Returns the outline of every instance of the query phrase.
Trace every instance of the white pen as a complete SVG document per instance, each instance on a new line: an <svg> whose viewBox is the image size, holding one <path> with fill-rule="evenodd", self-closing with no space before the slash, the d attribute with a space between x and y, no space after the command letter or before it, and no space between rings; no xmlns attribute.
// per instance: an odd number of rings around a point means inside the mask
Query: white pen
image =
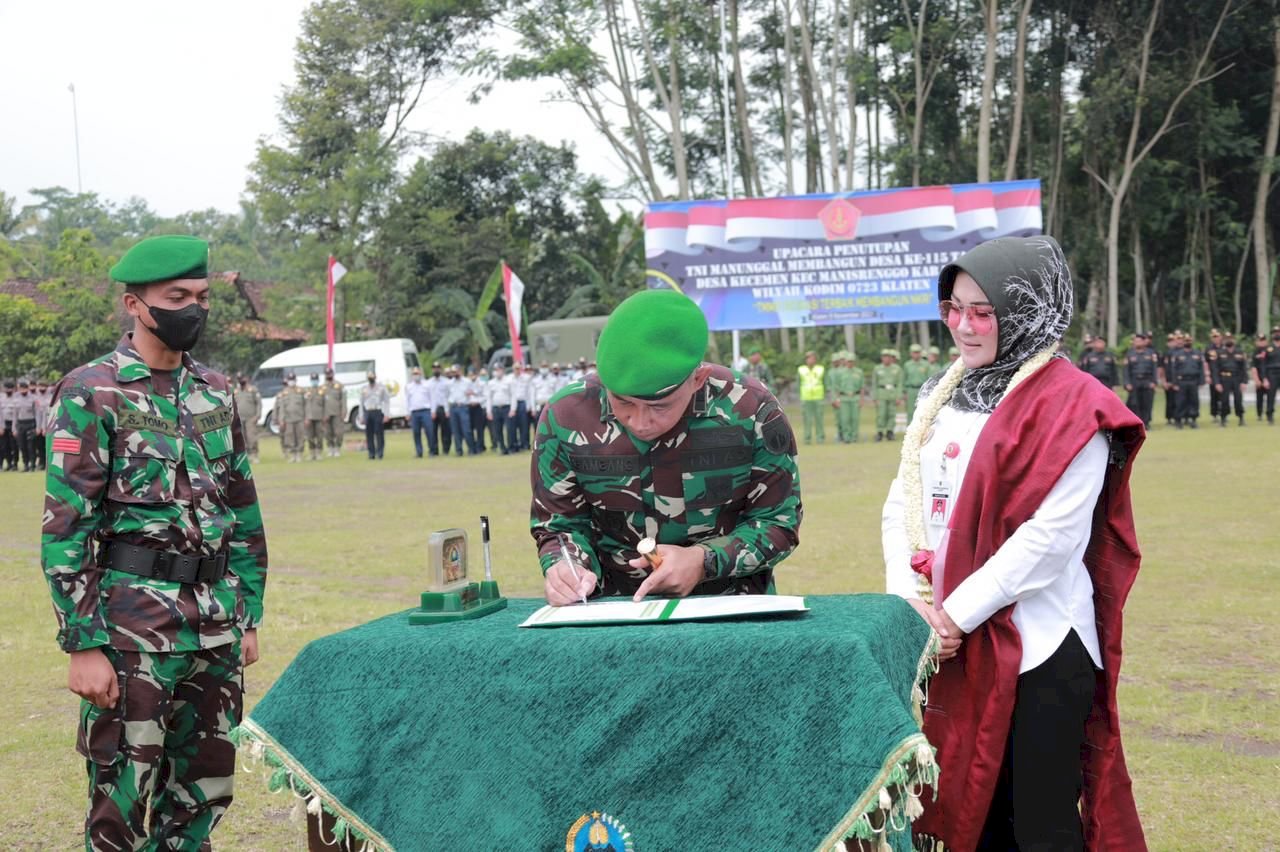
<svg viewBox="0 0 1280 852"><path fill-rule="evenodd" d="M558 539L562 556L570 567L574 577L575 585L580 584L580 574L576 565L569 551L565 535L560 532ZM581 602L585 604L588 601L584 593L581 597Z"/></svg>

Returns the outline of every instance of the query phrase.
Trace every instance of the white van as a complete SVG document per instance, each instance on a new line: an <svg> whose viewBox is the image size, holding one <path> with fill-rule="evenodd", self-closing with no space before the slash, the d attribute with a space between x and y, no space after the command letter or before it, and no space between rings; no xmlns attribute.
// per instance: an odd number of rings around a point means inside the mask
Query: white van
<svg viewBox="0 0 1280 852"><path fill-rule="evenodd" d="M335 379L344 385L346 398L346 421L355 429L365 428L359 408L360 390L367 382L367 373L372 370L387 389L390 399L390 411L385 414L388 421L402 420L408 417L405 391L410 369L420 366L416 345L410 339L381 339L375 340L335 343L333 352ZM263 410L260 423L278 433L278 427L272 416L276 395L283 386L285 373L294 372L299 386L309 386L311 374L316 373L323 383L328 357L327 344L296 347L277 354L263 362L252 377L262 396Z"/></svg>

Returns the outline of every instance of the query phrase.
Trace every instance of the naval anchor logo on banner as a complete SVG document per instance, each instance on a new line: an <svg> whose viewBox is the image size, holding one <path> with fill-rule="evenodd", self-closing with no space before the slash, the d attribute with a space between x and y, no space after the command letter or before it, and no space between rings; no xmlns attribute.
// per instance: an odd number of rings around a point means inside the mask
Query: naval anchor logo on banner
<svg viewBox="0 0 1280 852"><path fill-rule="evenodd" d="M615 818L606 813L595 811L589 814L584 814L571 826L566 837L566 852L634 852L633 840L629 831Z"/></svg>

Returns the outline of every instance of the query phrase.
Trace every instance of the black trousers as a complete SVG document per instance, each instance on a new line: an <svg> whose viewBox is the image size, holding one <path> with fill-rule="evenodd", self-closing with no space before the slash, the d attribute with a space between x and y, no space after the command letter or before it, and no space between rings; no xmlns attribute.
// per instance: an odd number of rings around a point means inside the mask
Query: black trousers
<svg viewBox="0 0 1280 852"><path fill-rule="evenodd" d="M1224 416L1229 413L1224 406L1226 401L1224 393L1220 393L1212 383L1210 383L1209 390L1210 413L1213 418Z"/></svg>
<svg viewBox="0 0 1280 852"><path fill-rule="evenodd" d="M486 451L485 436L487 429L487 419L483 406L478 404L470 404L468 408L470 420L470 441L473 442L478 452Z"/></svg>
<svg viewBox="0 0 1280 852"><path fill-rule="evenodd" d="M431 455L436 455L437 444L442 450L446 456L450 451L452 443L452 433L448 408L443 406L439 406L434 409L430 426L429 441Z"/></svg>
<svg viewBox="0 0 1280 852"><path fill-rule="evenodd" d="M1177 382L1178 387L1177 396L1177 408L1175 412L1175 420L1184 421L1193 421L1197 419L1199 414L1199 382L1195 379L1182 379Z"/></svg>
<svg viewBox="0 0 1280 852"><path fill-rule="evenodd" d="M368 410L365 414L365 423L366 445L369 459L382 459L385 445L384 426L384 413L380 410Z"/></svg>
<svg viewBox="0 0 1280 852"><path fill-rule="evenodd" d="M9 469L16 467L18 454L16 434L10 422L6 422L0 426L0 468ZM1259 413L1263 409L1259 403Z"/></svg>
<svg viewBox="0 0 1280 852"><path fill-rule="evenodd" d="M1154 398L1154 390L1147 384L1134 384L1127 398L1127 407L1148 426L1150 425Z"/></svg>
<svg viewBox="0 0 1280 852"><path fill-rule="evenodd" d="M1274 418L1275 405L1277 390L1280 389L1280 374L1273 374L1269 372L1264 376L1269 380L1270 388L1265 391L1266 401L1265 413L1269 420Z"/></svg>
<svg viewBox="0 0 1280 852"><path fill-rule="evenodd" d="M16 428L18 445L21 455L24 470L32 470L36 468L35 444L35 419L30 420L16 420Z"/></svg>
<svg viewBox="0 0 1280 852"><path fill-rule="evenodd" d="M1171 388L1166 385L1165 392L1165 413L1166 421L1171 422L1177 417L1177 391L1176 387Z"/></svg>
<svg viewBox="0 0 1280 852"><path fill-rule="evenodd" d="M1223 382L1223 389L1220 394L1219 411L1219 417L1224 419L1231 414L1232 403L1234 402L1234 412L1237 417L1243 417L1244 412L1242 383L1238 382L1231 383Z"/></svg>
<svg viewBox="0 0 1280 852"><path fill-rule="evenodd" d="M1041 665L1019 676L1011 727L999 780L978 849L988 852L1062 852L1085 849L1078 805L1082 787L1082 754L1086 724L1099 680L1091 659L1076 632L1072 629L1057 650Z"/></svg>

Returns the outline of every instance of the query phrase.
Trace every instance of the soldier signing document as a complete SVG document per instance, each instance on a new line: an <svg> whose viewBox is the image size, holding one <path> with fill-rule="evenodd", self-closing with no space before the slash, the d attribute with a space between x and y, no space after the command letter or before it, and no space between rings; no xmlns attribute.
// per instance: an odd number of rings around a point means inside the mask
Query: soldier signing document
<svg viewBox="0 0 1280 852"><path fill-rule="evenodd" d="M241 425L228 378L196 362L189 355L204 326L209 306L208 245L194 237L160 236L138 242L111 270L111 278L126 285L122 300L135 325L112 352L71 371L57 386L47 425L48 459L42 534L42 561L58 623L57 642L69 656L68 688L81 698L76 750L86 759L89 799L85 832L85 849L201 849L232 799L236 752L228 734L241 718L243 667L258 658L257 630L262 618L267 559L265 535Z"/></svg>
<svg viewBox="0 0 1280 852"><path fill-rule="evenodd" d="M548 603L565 606L591 596L631 595L637 601L652 593L670 596L771 593L774 567L796 547L802 513L794 434L776 398L760 381L702 361L708 342L708 323L695 302L672 290L647 290L629 297L612 313L597 346L598 371L568 385L550 400L539 419L532 463L532 534L537 544ZM644 538L655 539L659 566L655 568L636 549Z"/></svg>

